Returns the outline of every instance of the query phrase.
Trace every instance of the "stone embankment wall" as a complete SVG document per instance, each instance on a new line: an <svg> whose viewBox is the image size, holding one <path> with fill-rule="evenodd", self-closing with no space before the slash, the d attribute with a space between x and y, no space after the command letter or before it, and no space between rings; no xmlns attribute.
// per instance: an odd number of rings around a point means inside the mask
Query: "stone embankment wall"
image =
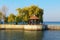
<svg viewBox="0 0 60 40"><path fill-rule="evenodd" d="M4 25L0 25L0 29L4 28L5 29L23 29L24 26L22 25L11 25L7 24L9 25L5 24Z"/></svg>
<svg viewBox="0 0 60 40"><path fill-rule="evenodd" d="M15 30L13 29L22 30L46 30L44 29L53 30L60 30L60 25L16 25L4 24L5 25L1 24L0 25L0 29L6 29Z"/></svg>
<svg viewBox="0 0 60 40"><path fill-rule="evenodd" d="M47 25L48 29L51 30L60 30L60 25Z"/></svg>
<svg viewBox="0 0 60 40"><path fill-rule="evenodd" d="M13 29L11 30L15 29L19 29L20 31L20 29L27 30L42 30L42 25L13 25L7 24L9 25L5 24L4 25L0 25L0 29Z"/></svg>

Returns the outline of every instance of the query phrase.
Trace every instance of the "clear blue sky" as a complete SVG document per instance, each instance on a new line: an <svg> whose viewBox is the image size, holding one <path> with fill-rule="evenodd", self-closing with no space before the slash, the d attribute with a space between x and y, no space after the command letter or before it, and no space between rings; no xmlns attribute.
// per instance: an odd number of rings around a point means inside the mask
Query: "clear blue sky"
<svg viewBox="0 0 60 40"><path fill-rule="evenodd" d="M18 7L22 8L26 6L35 5L36 5L43 9L44 10L44 14L43 17L44 21L60 21L60 0L0 0L0 9L1 9L3 5L7 5L5 6L9 9L7 15L11 14L9 13L14 13L16 16L17 13L16 8L20 8Z"/></svg>

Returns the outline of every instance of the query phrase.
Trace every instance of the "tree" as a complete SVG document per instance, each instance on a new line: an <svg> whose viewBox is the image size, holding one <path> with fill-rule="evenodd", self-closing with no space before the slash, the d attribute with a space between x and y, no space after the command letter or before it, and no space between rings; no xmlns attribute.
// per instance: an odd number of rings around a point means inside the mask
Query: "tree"
<svg viewBox="0 0 60 40"><path fill-rule="evenodd" d="M3 13L2 15L2 12L0 12L0 22L2 18Z"/></svg>
<svg viewBox="0 0 60 40"><path fill-rule="evenodd" d="M5 21L7 24L8 20L8 17L5 17Z"/></svg>
<svg viewBox="0 0 60 40"><path fill-rule="evenodd" d="M6 22L7 18L6 20L6 15L8 11L8 9L5 5L3 6L2 7L2 12L4 16L4 22Z"/></svg>
<svg viewBox="0 0 60 40"><path fill-rule="evenodd" d="M15 16L12 12L8 17L8 22L12 22L10 23L15 22Z"/></svg>
<svg viewBox="0 0 60 40"><path fill-rule="evenodd" d="M0 20L2 17L2 12L0 12Z"/></svg>
<svg viewBox="0 0 60 40"><path fill-rule="evenodd" d="M32 6L21 8L23 9L19 8L17 9L18 13L18 14L22 19L23 21L27 21L28 23L28 21L30 17L30 16L35 15L39 18L40 22L43 22L43 9L39 8L38 6L32 5Z"/></svg>
<svg viewBox="0 0 60 40"><path fill-rule="evenodd" d="M2 7L2 11L4 15L5 17L7 12L8 12L8 9L5 5L3 6Z"/></svg>
<svg viewBox="0 0 60 40"><path fill-rule="evenodd" d="M0 19L4 19L5 17L3 13L1 11L0 13Z"/></svg>
<svg viewBox="0 0 60 40"><path fill-rule="evenodd" d="M22 14L23 12L23 19L26 23L28 20L29 15L28 14L29 12L27 7L25 7L21 10L23 10Z"/></svg>
<svg viewBox="0 0 60 40"><path fill-rule="evenodd" d="M16 24L19 24L17 23L22 21L22 20L20 16L16 16L15 19Z"/></svg>
<svg viewBox="0 0 60 40"><path fill-rule="evenodd" d="M35 15L39 18L40 22L43 22L43 9L42 9L37 6L33 5L29 7L29 16L34 15Z"/></svg>
<svg viewBox="0 0 60 40"><path fill-rule="evenodd" d="M19 8L17 9L18 13L18 15L21 19L23 23L23 21L28 21L28 17L27 16L28 12L27 8L22 8L24 9Z"/></svg>

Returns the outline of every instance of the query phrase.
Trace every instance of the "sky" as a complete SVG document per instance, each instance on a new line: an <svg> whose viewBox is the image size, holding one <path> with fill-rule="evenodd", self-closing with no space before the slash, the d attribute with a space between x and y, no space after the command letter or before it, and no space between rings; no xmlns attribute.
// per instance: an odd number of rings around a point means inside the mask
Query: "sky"
<svg viewBox="0 0 60 40"><path fill-rule="evenodd" d="M22 8L27 6L27 7L31 5L36 5L44 10L43 19L43 21L60 21L60 0L0 0L0 11L2 7L2 6L6 6L7 7L7 11L6 15L10 15L8 14L12 13L16 15L17 13L16 9L18 8Z"/></svg>

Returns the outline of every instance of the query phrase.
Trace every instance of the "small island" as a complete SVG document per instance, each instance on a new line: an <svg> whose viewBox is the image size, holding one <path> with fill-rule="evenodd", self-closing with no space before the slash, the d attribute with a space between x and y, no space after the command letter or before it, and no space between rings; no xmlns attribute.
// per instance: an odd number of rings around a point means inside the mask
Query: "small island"
<svg viewBox="0 0 60 40"><path fill-rule="evenodd" d="M38 6L32 5L31 6L22 8L17 8L16 11L18 12L17 15L15 15L12 13L9 14L11 15L6 16L6 12L7 12L5 8L4 10L5 12L1 11L3 12L0 11L0 29L19 29L32 30L42 30L43 24L42 26L43 22L43 9L39 8Z"/></svg>

